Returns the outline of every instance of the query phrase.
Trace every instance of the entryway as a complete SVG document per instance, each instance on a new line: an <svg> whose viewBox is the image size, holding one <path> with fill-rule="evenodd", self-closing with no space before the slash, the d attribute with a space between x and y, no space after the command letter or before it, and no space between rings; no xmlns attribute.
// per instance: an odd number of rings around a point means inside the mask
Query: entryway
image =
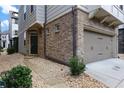
<svg viewBox="0 0 124 93"><path fill-rule="evenodd" d="M33 33L32 31L30 38L30 53L33 54L38 54L38 34L37 33Z"/></svg>

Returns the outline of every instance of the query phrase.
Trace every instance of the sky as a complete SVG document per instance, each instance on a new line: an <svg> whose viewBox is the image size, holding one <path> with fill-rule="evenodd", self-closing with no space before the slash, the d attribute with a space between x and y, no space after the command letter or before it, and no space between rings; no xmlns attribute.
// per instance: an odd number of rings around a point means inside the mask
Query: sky
<svg viewBox="0 0 124 93"><path fill-rule="evenodd" d="M1 26L1 30L2 32L7 31L8 31L9 27L9 13L10 9L12 11L18 12L19 6L17 5L0 5L0 16Z"/></svg>

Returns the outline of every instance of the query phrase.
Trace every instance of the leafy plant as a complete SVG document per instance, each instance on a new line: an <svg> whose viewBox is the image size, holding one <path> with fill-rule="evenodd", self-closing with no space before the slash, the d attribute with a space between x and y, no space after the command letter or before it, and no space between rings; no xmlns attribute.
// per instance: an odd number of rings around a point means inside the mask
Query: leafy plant
<svg viewBox="0 0 124 93"><path fill-rule="evenodd" d="M7 51L8 54L12 54L16 52L15 48L11 47L13 48L8 48Z"/></svg>
<svg viewBox="0 0 124 93"><path fill-rule="evenodd" d="M75 75L79 75L85 71L85 64L83 64L83 59L81 63L77 57L72 57L69 61L69 63L71 74L77 76Z"/></svg>
<svg viewBox="0 0 124 93"><path fill-rule="evenodd" d="M3 52L3 49L0 45L0 52Z"/></svg>
<svg viewBox="0 0 124 93"><path fill-rule="evenodd" d="M5 82L7 88L27 88L32 87L32 78L31 71L28 67L19 65L18 66L13 68L9 71L8 71L5 73L1 75L1 79Z"/></svg>

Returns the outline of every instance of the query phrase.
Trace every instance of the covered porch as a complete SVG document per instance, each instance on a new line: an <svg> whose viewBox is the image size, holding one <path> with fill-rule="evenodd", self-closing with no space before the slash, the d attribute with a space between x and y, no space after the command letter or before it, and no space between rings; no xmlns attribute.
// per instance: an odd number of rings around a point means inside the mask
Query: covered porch
<svg viewBox="0 0 124 93"><path fill-rule="evenodd" d="M43 32L43 28L40 24L36 23L34 24L29 28L28 29L26 32L26 46L28 53L29 54L27 55L36 56L44 57L44 40L43 36L44 36Z"/></svg>

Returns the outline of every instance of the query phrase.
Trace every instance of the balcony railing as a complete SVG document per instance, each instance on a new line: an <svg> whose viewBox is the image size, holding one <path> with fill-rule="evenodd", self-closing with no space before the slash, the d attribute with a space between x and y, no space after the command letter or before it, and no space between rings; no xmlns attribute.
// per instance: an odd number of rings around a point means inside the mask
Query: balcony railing
<svg viewBox="0 0 124 93"><path fill-rule="evenodd" d="M109 6L105 5L107 6L101 6L102 8L108 12L113 16L115 17L123 23L124 23L124 13L118 6L114 5Z"/></svg>

